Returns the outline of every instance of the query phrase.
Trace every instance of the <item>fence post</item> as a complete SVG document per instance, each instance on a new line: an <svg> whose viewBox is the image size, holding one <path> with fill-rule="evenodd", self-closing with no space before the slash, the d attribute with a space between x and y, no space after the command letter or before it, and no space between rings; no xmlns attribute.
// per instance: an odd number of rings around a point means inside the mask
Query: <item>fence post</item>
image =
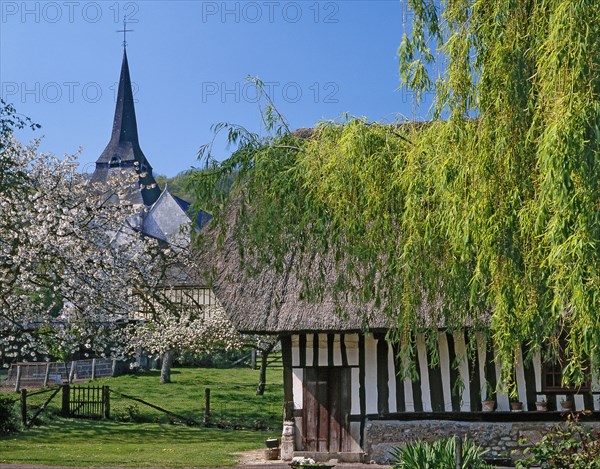
<svg viewBox="0 0 600 469"><path fill-rule="evenodd" d="M113 359L112 362L112 372L111 370L112 377L116 376L116 359Z"/></svg>
<svg viewBox="0 0 600 469"><path fill-rule="evenodd" d="M94 380L95 378L95 377L96 359L94 358L92 359L91 370L91 380Z"/></svg>
<svg viewBox="0 0 600 469"><path fill-rule="evenodd" d="M456 469L462 469L462 440L459 436L455 436L456 440Z"/></svg>
<svg viewBox="0 0 600 469"><path fill-rule="evenodd" d="M47 362L45 371L43 387L47 387L48 383L49 376L50 364L51 363Z"/></svg>
<svg viewBox="0 0 600 469"><path fill-rule="evenodd" d="M103 386L102 389L102 397L104 409L104 413L103 417L106 419L110 419L110 391L109 386Z"/></svg>
<svg viewBox="0 0 600 469"><path fill-rule="evenodd" d="M210 388L205 388L204 409L204 424L206 427L210 426Z"/></svg>
<svg viewBox="0 0 600 469"><path fill-rule="evenodd" d="M19 392L20 385L21 375L22 370L20 365L17 365L17 372L15 386L15 392Z"/></svg>
<svg viewBox="0 0 600 469"><path fill-rule="evenodd" d="M21 419L23 426L27 426L27 389L23 389L21 390L20 403L20 407Z"/></svg>
<svg viewBox="0 0 600 469"><path fill-rule="evenodd" d="M250 368L253 370L257 369L256 368L257 351L254 347L251 352L251 359Z"/></svg>
<svg viewBox="0 0 600 469"><path fill-rule="evenodd" d="M66 384L67 385L62 385L62 407L61 412L63 416L68 416L70 413L70 385Z"/></svg>
<svg viewBox="0 0 600 469"><path fill-rule="evenodd" d="M77 365L77 362L75 361L71 361L71 366L69 371L68 382L70 384L74 383L73 382L75 369Z"/></svg>

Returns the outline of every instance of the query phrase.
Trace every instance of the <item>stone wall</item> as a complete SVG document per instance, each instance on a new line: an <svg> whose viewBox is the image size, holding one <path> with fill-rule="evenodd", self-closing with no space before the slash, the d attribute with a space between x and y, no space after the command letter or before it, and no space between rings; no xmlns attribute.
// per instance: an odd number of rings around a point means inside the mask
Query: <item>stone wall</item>
<svg viewBox="0 0 600 469"><path fill-rule="evenodd" d="M389 449L416 440L434 441L456 435L462 438L467 435L479 445L488 450L487 457L498 458L513 457L518 456L520 450L539 441L557 422L468 422L440 420L403 421L393 420L380 421L374 420L367 422L365 430L365 451L369 460L373 460L378 463L389 463ZM593 422L585 424L600 431L600 422Z"/></svg>

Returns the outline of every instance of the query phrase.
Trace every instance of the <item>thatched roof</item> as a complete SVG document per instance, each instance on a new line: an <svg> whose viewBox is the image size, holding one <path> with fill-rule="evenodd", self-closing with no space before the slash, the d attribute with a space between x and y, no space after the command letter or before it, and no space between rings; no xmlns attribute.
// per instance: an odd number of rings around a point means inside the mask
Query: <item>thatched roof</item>
<svg viewBox="0 0 600 469"><path fill-rule="evenodd" d="M250 276L242 270L236 246L231 242L223 254L216 256L213 265L216 274L214 286L215 294L240 332L253 333L290 333L295 332L358 331L388 328L388 322L382 314L374 315L370 305L346 304L341 306L329 295L318 301L311 301L301 298L302 284L291 265L291 271L278 274L271 267L265 268L260 274Z"/></svg>
<svg viewBox="0 0 600 469"><path fill-rule="evenodd" d="M271 266L260 265L252 275L245 266L253 265L253 259L241 259L238 245L231 232L235 225L238 207L233 203L225 216L228 231L222 244L217 247L218 229L209 222L202 232L206 242L200 260L201 270L208 274L216 296L240 332L247 333L282 334L308 332L352 332L386 330L393 326L393 320L382 311L383 305L378 308L373 302L365 303L350 298L336 298L330 293L326 293L318 300L307 300L303 294L303 280L314 275L314 282L320 282L319 275L323 275L330 284L334 284L338 276L336 263L332 260L324 262L326 267L320 273L310 268L317 263L312 259L301 258L290 252L282 269L277 270ZM445 321L439 313L444 303L440 297L432 301L423 292L423 302L418 312L419 322L418 327L429 328L443 328ZM318 130L306 128L296 130L293 134L300 138L312 138ZM490 318L483 318L484 323Z"/></svg>
<svg viewBox="0 0 600 469"><path fill-rule="evenodd" d="M315 278L310 282L320 282L318 276L322 274L330 285L334 283L338 275L334 261L326 262L324 272L310 271L311 259L299 259L292 254L288 255L283 269L277 271L271 266L262 267L250 275L245 267L240 255L237 242L228 234L222 247L216 248L215 233L209 233L215 228L209 224L204 234L212 245L202 253L201 262L205 273L211 270L209 281L217 298L238 330L243 333L270 334L285 334L311 332L347 332L384 331L394 327L394 321L383 310L385 303L376 308L374 302L364 303L352 297L336 297L326 291L318 300L305 299L303 283L307 276ZM430 300L424 292L422 302L417 312L416 327L420 329L444 329L449 326L442 312L445 303L441 297ZM490 324L490 310L477 319L478 326ZM466 315L461 321L464 328L474 326L473 320ZM319 261L312 259L314 266Z"/></svg>
<svg viewBox="0 0 600 469"><path fill-rule="evenodd" d="M387 329L390 324L388 318L374 309L372 304L365 304L336 301L332 295L325 294L321 299L312 301L301 298L303 290L303 279L307 273L316 277L316 273L306 270L310 263L307 259L301 260L292 254L287 256L284 268L277 272L274 267L266 266L256 269L257 273L250 274L244 265L253 264L251 259L241 259L237 242L229 231L222 246L217 246L217 230L210 221L203 231L205 244L199 260L200 269L209 277L216 296L239 331L245 333L279 334L303 332L352 332ZM236 208L231 208L227 216L228 226L234 227ZM333 261L325 268L325 276L331 279L335 275ZM297 276L299 270L303 273Z"/></svg>

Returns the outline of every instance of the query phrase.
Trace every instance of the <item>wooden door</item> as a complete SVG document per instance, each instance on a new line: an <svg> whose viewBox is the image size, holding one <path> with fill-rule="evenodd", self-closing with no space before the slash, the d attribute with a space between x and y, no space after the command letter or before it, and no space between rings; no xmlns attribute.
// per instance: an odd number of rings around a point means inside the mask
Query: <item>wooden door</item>
<svg viewBox="0 0 600 469"><path fill-rule="evenodd" d="M306 368L304 376L303 407L303 447L304 451L329 452L345 452L350 451L349 422L350 398L351 394L350 385L350 369L338 367L323 367L321 368Z"/></svg>

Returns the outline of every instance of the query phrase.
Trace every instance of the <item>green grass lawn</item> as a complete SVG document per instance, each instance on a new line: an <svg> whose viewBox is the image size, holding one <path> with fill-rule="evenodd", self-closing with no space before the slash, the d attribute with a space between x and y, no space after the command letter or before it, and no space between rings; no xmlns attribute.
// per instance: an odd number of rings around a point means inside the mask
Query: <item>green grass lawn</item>
<svg viewBox="0 0 600 469"><path fill-rule="evenodd" d="M283 402L282 369L267 370L267 387L264 396L256 396L255 392L258 379L258 372L250 369L173 369L172 376L172 383L167 385L159 385L159 371L147 372L139 375L125 376L95 381L122 393L141 398L176 414L191 418L197 421L202 421L204 413L204 395L206 387L211 389L211 412L213 424L219 426L259 429L281 428ZM167 422L171 419L158 411L139 403L124 399L113 393L111 397L111 408L115 417L125 414L128 406L137 406L141 418L150 421L158 419L163 422Z"/></svg>
<svg viewBox="0 0 600 469"><path fill-rule="evenodd" d="M60 465L152 467L210 467L234 465L237 458L232 453L263 447L265 438L280 435L283 398L281 369L269 370L265 396L254 395L259 372L247 369L173 369L172 384L160 385L158 372L149 372L101 380L97 380L94 384L109 385L111 389L140 398L180 415L201 421L204 413L204 388L211 388L212 424L227 428L192 426L168 423L174 419L148 406L111 395L111 420L81 420L60 418L55 414L60 404L60 393L53 401L48 411L42 414L41 425L17 434L0 438L0 463L8 463ZM28 399L34 405L29 410L30 417L50 394L43 394ZM262 431L248 430L239 428L260 428ZM139 422L124 421L132 418Z"/></svg>
<svg viewBox="0 0 600 469"><path fill-rule="evenodd" d="M13 436L0 438L0 463L36 464L92 467L103 466L148 467L214 467L235 465L236 457L231 453L262 447L265 439L276 434L272 432L218 429L161 424L147 424L125 423L110 421L90 421L70 419L57 419L52 422Z"/></svg>

